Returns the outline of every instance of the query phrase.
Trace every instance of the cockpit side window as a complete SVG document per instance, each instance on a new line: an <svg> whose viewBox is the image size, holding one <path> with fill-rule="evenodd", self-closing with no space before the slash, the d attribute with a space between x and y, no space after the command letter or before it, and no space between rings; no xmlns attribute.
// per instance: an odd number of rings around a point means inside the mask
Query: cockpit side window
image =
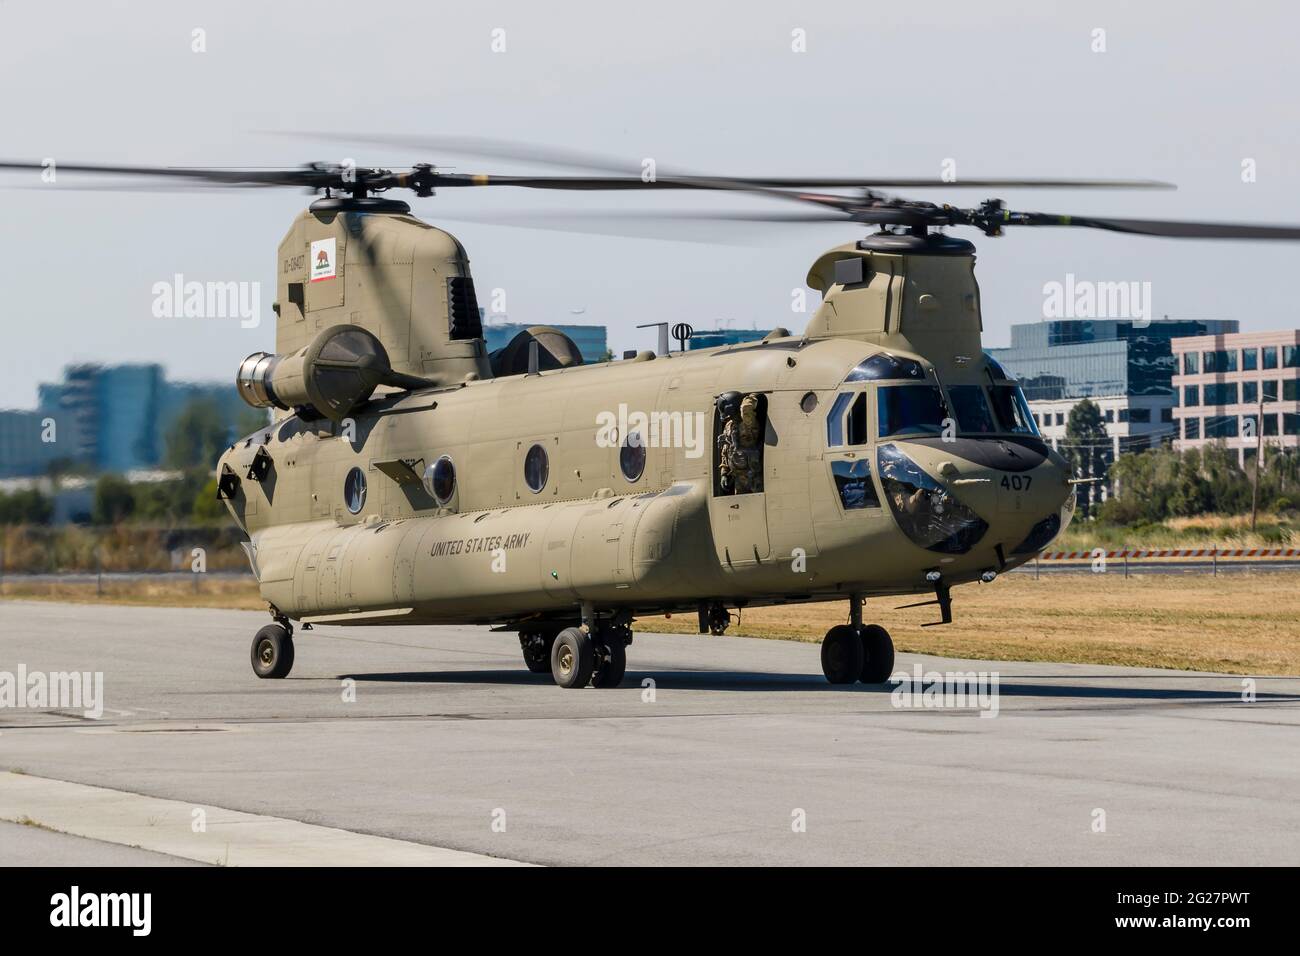
<svg viewBox="0 0 1300 956"><path fill-rule="evenodd" d="M867 414L867 397L865 392L859 392L850 409L848 420L848 444L852 446L866 445L868 437Z"/></svg>
<svg viewBox="0 0 1300 956"><path fill-rule="evenodd" d="M865 445L868 439L867 397L865 392L845 392L836 396L827 417L827 445L831 448L840 447L845 445L856 446Z"/></svg>
<svg viewBox="0 0 1300 956"><path fill-rule="evenodd" d="M832 448L844 445L845 430L844 425L845 411L853 397L853 393L846 392L837 395L827 416L827 446Z"/></svg>
<svg viewBox="0 0 1300 956"><path fill-rule="evenodd" d="M872 480L870 462L865 459L835 461L831 463L833 479L843 507L846 511L882 507L876 489Z"/></svg>

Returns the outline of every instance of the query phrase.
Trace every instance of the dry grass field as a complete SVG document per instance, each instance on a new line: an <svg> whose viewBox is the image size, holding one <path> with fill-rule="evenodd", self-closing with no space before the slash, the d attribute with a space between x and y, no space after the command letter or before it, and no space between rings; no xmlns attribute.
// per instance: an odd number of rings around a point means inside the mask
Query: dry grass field
<svg viewBox="0 0 1300 956"><path fill-rule="evenodd" d="M188 574L147 579L122 580L106 577L99 588L95 583L38 581L32 582L11 576L0 580L0 599L42 600L77 603L105 603L146 606L189 607L208 607L253 610L266 610L266 604L260 597L252 577L209 577Z"/></svg>
<svg viewBox="0 0 1300 956"><path fill-rule="evenodd" d="M1300 674L1300 580L1289 573L1190 574L1185 576L1134 574L1127 579L1113 571L1105 574L1007 575L988 585L966 585L954 590L954 623L942 627L920 626L938 618L937 608L893 609L921 598L871 600L864 610L864 621L885 625L899 650L964 658L1074 662L1260 674ZM847 621L847 605L843 603L747 609L728 634L819 641L832 625ZM637 622L640 630L696 631L693 615L648 619Z"/></svg>
<svg viewBox="0 0 1300 956"><path fill-rule="evenodd" d="M988 585L966 585L954 590L954 624L924 629L922 623L937 619L937 608L894 609L919 598L872 600L864 610L865 620L887 626L899 650L977 659L1052 661L1128 665L1255 674L1300 675L1300 578L1284 572L1129 576L1113 572L1104 574L1007 575ZM264 610L250 579L206 578L196 590L191 580L105 582L100 596L94 584L25 584L10 578L0 583L0 598ZM746 610L727 634L819 642L828 628L847 619L845 602ZM695 615L640 618L636 627L643 631L695 632Z"/></svg>

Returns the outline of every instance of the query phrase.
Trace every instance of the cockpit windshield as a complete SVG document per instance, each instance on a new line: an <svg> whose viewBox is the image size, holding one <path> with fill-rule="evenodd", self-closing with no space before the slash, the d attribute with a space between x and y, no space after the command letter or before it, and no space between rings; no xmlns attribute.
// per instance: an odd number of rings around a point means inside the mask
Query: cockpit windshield
<svg viewBox="0 0 1300 956"><path fill-rule="evenodd" d="M998 429L987 401L982 387L978 385L953 385L948 388L949 397L952 403L959 430L964 433L975 434L996 433Z"/></svg>
<svg viewBox="0 0 1300 956"><path fill-rule="evenodd" d="M984 356L984 373L988 380L987 395L992 407L992 416L984 399L984 389L975 385L953 386L949 388L949 396L956 410L960 429L967 433L996 433L1041 436L1022 389L1000 363L986 352Z"/></svg>
<svg viewBox="0 0 1300 956"><path fill-rule="evenodd" d="M938 435L942 433L949 414L942 392L937 386L916 384L879 387L877 391L878 425L878 437L882 439L896 435L913 433Z"/></svg>
<svg viewBox="0 0 1300 956"><path fill-rule="evenodd" d="M1022 390L1018 385L1011 383L993 384L989 389L995 412L1003 431L1015 434L1025 434L1037 436L1040 434L1033 416L1030 411Z"/></svg>

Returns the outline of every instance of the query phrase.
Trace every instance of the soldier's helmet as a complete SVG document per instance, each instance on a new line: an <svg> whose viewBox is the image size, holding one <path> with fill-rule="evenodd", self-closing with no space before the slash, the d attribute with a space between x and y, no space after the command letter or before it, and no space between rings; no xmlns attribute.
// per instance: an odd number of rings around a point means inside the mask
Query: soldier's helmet
<svg viewBox="0 0 1300 956"><path fill-rule="evenodd" d="M740 392L732 391L724 393L718 397L716 401L718 409L724 418L734 418L738 416L742 396Z"/></svg>

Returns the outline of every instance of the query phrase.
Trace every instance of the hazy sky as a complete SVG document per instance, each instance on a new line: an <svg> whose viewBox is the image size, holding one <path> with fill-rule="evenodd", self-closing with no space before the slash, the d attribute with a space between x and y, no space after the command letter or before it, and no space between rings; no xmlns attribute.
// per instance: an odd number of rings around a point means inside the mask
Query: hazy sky
<svg viewBox="0 0 1300 956"><path fill-rule="evenodd" d="M956 160L958 176L1150 177L1175 181L1180 191L1149 194L1021 191L1004 195L1017 208L1070 213L1300 222L1300 69L1293 49L1300 16L1290 4L1245 2L1200 8L1184 3L775 2L618 4L610 3L97 2L67 5L0 0L0 156L19 159L193 165L288 165L349 157L364 165L429 161L467 171L525 171L519 164L280 139L264 130L323 130L486 136L586 149L626 158L630 174L649 156L663 166L741 175L939 176L944 159ZM37 387L73 361L159 361L173 378L230 380L246 353L272 347L275 247L308 197L294 190L157 194L75 191L68 173L53 185L7 175L0 245L4 329L0 407L31 407ZM661 320L800 328L807 318L790 313L791 295L820 251L863 232L843 225L753 226L690 233L719 243L627 239L448 221L469 251L481 304L499 286L514 322L603 322L613 348L653 347L653 333L634 326ZM1042 318L1044 283L1065 278L1150 281L1155 316L1237 318L1246 330L1296 326L1300 245L1159 240L1073 230L1023 230L998 240L977 237L987 345L1005 344L1010 324ZM152 285L177 273L199 280L262 282L263 322L252 330L231 319L157 319L151 313ZM476 212L495 216L571 206L646 208L665 199L468 192L411 202L429 220ZM976 204L986 191L928 190L920 198ZM721 199L673 197L672 204L720 209ZM193 29L206 30L206 53L191 52ZM806 53L791 52L794 29L806 31ZM491 52L495 28L505 29L506 52ZM1245 158L1256 163L1257 182L1241 182ZM1092 52L1096 28L1105 29L1106 52Z"/></svg>

